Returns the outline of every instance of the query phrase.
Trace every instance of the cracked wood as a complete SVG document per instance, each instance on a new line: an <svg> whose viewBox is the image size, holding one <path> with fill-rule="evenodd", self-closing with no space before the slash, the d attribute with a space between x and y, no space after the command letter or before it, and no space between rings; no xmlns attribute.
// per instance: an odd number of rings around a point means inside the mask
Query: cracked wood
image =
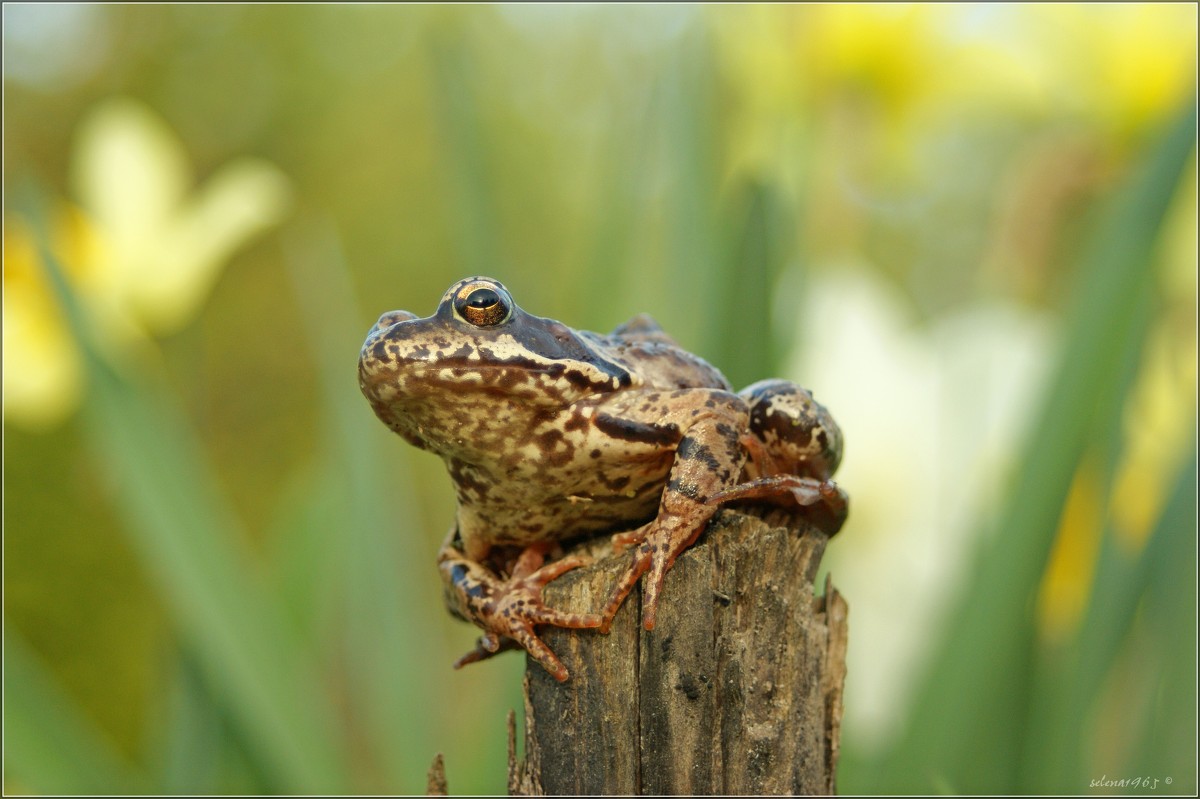
<svg viewBox="0 0 1200 799"><path fill-rule="evenodd" d="M763 519L726 509L718 515L698 543L682 555L668 575L655 630L648 632L640 627L640 593L631 594L608 634L545 628L545 639L571 669L571 680L560 685L534 663L525 671L525 757L519 760L510 746L509 791L515 794L827 794L835 793L847 635L847 605L827 579L822 597L814 596L813 582L828 538L802 521L777 511ZM549 605L581 613L603 601L626 566L625 557L609 559L565 575L547 586Z"/></svg>

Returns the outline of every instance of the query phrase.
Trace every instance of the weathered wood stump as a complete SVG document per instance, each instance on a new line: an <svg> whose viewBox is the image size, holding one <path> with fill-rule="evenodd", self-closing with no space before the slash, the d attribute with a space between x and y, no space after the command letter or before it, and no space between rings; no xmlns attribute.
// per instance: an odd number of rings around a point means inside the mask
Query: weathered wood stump
<svg viewBox="0 0 1200 799"><path fill-rule="evenodd" d="M681 556L668 574L654 631L641 629L640 589L631 594L618 614L610 634L542 628L544 639L571 670L570 681L559 684L536 663L528 660L525 678L525 756L518 761L510 739L509 794L833 794L835 790L847 638L847 604L827 579L823 597L814 597L813 582L828 539L823 533L780 511L761 518L726 509L719 513L698 543ZM600 607L629 561L628 556L604 560L560 577L545 589L549 605L579 611Z"/></svg>

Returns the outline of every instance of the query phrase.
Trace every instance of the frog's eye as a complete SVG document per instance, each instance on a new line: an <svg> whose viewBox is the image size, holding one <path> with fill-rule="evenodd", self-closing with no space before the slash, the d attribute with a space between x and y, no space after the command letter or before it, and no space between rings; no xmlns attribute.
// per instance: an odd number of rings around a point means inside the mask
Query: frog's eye
<svg viewBox="0 0 1200 799"><path fill-rule="evenodd" d="M487 286L467 286L455 297L454 306L458 315L471 324L480 327L494 326L503 322L509 317L511 310L511 302L502 292Z"/></svg>

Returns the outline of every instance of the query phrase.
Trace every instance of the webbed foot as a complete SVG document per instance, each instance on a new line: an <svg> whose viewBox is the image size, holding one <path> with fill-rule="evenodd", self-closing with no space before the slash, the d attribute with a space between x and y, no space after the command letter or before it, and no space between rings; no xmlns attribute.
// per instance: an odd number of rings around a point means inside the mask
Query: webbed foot
<svg viewBox="0 0 1200 799"><path fill-rule="evenodd" d="M657 605L662 592L665 576L677 557L695 541L706 525L713 512L702 503L692 502L687 512L664 512L652 522L634 531L619 534L613 537L614 550L618 552L627 547L636 545L632 562L600 613L603 622L600 627L601 633L607 633L617 612L632 589L644 575L649 574L643 586L643 628L651 631L655 626Z"/></svg>
<svg viewBox="0 0 1200 799"><path fill-rule="evenodd" d="M749 481L715 493L706 502L710 505L720 505L731 501L761 499L802 507L807 518L831 537L840 530L848 514L848 496L833 480L822 480L790 474L778 474Z"/></svg>
<svg viewBox="0 0 1200 799"><path fill-rule="evenodd" d="M587 564L586 559L578 557L564 558L542 566L544 555L541 549L530 547L522 553L507 580L498 579L479 566L468 561L448 560L450 582L463 599L461 611L485 631L475 648L456 661L455 668L486 659L506 649L522 647L558 681L568 680L569 672L553 652L536 634L535 627L544 624L573 629L600 628L603 619L598 615L570 613L546 606L541 593L546 584L566 572Z"/></svg>

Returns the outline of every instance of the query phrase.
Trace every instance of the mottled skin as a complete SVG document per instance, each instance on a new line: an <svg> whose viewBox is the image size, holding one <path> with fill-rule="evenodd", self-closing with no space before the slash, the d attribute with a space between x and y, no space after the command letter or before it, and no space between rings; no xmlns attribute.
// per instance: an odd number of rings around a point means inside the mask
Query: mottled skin
<svg viewBox="0 0 1200 799"><path fill-rule="evenodd" d="M830 479L841 457L842 437L831 417L803 388L779 379L759 382L736 394L717 369L678 347L648 316L637 316L605 337L525 313L497 281L478 276L458 282L445 293L434 316L422 319L402 310L384 314L365 339L359 362L360 387L381 420L413 445L439 454L446 463L458 496L457 518L438 556L450 610L485 630L476 648L455 665L482 659L504 648L521 645L560 681L569 672L534 632L538 624L606 630L626 595L646 572L643 624L651 630L666 571L699 534L722 502L752 500L800 506L832 536L846 519L847 497ZM597 614L567 614L545 606L540 596L544 584L585 561L561 555L560 542L611 531L617 549L636 546L630 568Z"/></svg>

